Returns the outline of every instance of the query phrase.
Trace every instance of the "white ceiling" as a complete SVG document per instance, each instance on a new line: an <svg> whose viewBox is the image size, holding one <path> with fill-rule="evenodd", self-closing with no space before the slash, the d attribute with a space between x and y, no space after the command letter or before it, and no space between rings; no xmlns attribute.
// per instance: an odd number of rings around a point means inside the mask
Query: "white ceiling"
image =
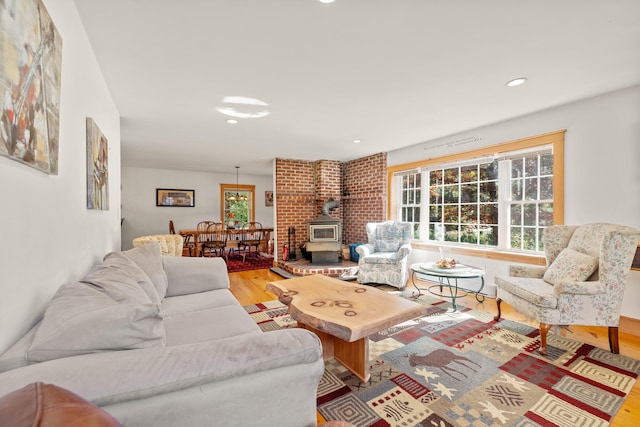
<svg viewBox="0 0 640 427"><path fill-rule="evenodd" d="M129 166L235 173L234 165L241 166L240 173L271 174L272 158L348 160L409 146L640 83L640 0L337 0L330 5L311 0L74 0L115 103L121 115L122 165ZM249 96L268 103L269 116L257 119L240 119L237 125L226 124L227 117L216 111L225 96ZM528 78L527 84L510 89L504 83L521 75Z"/></svg>

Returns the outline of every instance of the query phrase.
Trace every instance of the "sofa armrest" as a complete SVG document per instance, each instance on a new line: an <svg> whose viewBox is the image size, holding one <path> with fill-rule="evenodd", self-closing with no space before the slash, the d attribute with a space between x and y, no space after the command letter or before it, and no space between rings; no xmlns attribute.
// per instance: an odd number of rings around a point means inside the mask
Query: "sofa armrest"
<svg viewBox="0 0 640 427"><path fill-rule="evenodd" d="M166 297L198 293L218 289L229 289L229 280L228 273L225 261L221 258L189 257L181 257L163 256L162 259L164 269L167 276L168 286Z"/></svg>
<svg viewBox="0 0 640 427"><path fill-rule="evenodd" d="M512 277L537 278L542 278L548 267L538 266L510 265L508 274Z"/></svg>
<svg viewBox="0 0 640 427"><path fill-rule="evenodd" d="M295 365L322 364L322 349L318 336L306 330L294 328L263 333L236 336L225 339L161 348L104 352L52 360L23 367L0 374L0 396L37 381L54 384L69 390L100 406L141 399L157 395L279 368L286 368ZM288 377L286 381L296 381Z"/></svg>

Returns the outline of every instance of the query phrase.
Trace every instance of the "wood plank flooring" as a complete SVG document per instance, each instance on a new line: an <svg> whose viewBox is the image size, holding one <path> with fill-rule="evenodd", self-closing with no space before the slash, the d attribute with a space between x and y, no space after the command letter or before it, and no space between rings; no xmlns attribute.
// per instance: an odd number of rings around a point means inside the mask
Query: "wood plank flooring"
<svg viewBox="0 0 640 427"><path fill-rule="evenodd" d="M247 305L276 299L275 295L265 289L266 283L273 281L283 280L283 278L269 270L253 270L229 274L231 286L230 290L242 305ZM619 334L620 353L640 360L640 321L634 319L622 318ZM640 426L640 382L636 382L628 397L612 421L611 426ZM582 327L572 326L561 330L562 335L606 349L610 348L608 342L607 327ZM486 299L484 303L478 303L473 296L458 300L461 305L493 314L497 313L495 299ZM504 302L502 308L502 314L504 318L538 327L535 321L513 310ZM318 425L325 421L318 413ZM413 287L410 281L407 286Z"/></svg>

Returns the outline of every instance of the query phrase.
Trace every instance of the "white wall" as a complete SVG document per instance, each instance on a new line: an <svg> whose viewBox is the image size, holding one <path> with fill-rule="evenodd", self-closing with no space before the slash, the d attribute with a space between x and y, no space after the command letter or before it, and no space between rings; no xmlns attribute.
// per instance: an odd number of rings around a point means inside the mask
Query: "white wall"
<svg viewBox="0 0 640 427"><path fill-rule="evenodd" d="M435 157L455 151L463 151L563 129L567 130L565 137L565 224L580 224L592 222L609 222L632 226L640 229L640 86L634 87L488 126L388 153L388 164L392 166L430 157ZM632 271L625 292L622 311L624 316L640 319L640 271ZM487 283L492 285L495 274L506 274L508 263L468 257L461 261L481 266L487 264ZM437 253L429 251L413 251L409 263L437 259Z"/></svg>
<svg viewBox="0 0 640 427"><path fill-rule="evenodd" d="M72 0L45 0L44 3L63 40L60 118L59 175L49 175L5 157L0 157L0 180L2 187L2 200L0 210L2 233L0 249L0 353L9 346L33 324L58 287L64 282L82 277L94 263L100 261L105 253L120 248L120 135L119 116L105 83ZM109 151L109 183L110 211L90 211L86 209L86 117L93 117L108 141Z"/></svg>
<svg viewBox="0 0 640 427"><path fill-rule="evenodd" d="M234 184L236 180L235 170L228 174L223 174L128 167L122 168L122 213L124 220L122 231L122 249L132 248L132 241L135 237L154 234L165 234L169 232L168 221L173 219L176 230L187 228L195 228L198 222L205 220L220 221L220 183ZM262 176L242 174L240 169L239 184L255 185L256 204L255 209L256 220L266 226L274 226L274 208L265 206L264 198L265 192L274 189L271 175ZM157 207L155 200L155 188L195 189L195 207Z"/></svg>

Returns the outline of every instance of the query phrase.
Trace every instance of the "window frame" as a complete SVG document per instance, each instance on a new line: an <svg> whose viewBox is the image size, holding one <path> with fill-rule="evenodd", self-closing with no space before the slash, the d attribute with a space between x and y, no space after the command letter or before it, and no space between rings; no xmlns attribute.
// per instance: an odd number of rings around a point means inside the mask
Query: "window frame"
<svg viewBox="0 0 640 427"><path fill-rule="evenodd" d="M220 208L219 212L220 216L220 222L225 224L229 221L225 216L225 192L249 192L248 201L248 222L252 222L255 221L255 205L256 201L255 194L255 185L235 184L230 184L220 183Z"/></svg>
<svg viewBox="0 0 640 427"><path fill-rule="evenodd" d="M507 154L514 151L530 149L547 145L551 145L554 157L553 164L553 186L554 190L553 199L554 208L553 219L553 224L560 225L564 223L564 137L566 130L557 131L501 143L480 148L412 162L387 167L387 188L389 196L387 210L390 219L397 220L400 196L399 194L400 186L394 186L394 177L404 172L410 173L415 170L419 170L449 163L461 162L494 155L498 156ZM545 265L546 260L543 253L525 253L515 250L480 247L471 247L452 244L455 253L471 256L541 265ZM437 250L440 242L412 240L412 246L418 249Z"/></svg>

